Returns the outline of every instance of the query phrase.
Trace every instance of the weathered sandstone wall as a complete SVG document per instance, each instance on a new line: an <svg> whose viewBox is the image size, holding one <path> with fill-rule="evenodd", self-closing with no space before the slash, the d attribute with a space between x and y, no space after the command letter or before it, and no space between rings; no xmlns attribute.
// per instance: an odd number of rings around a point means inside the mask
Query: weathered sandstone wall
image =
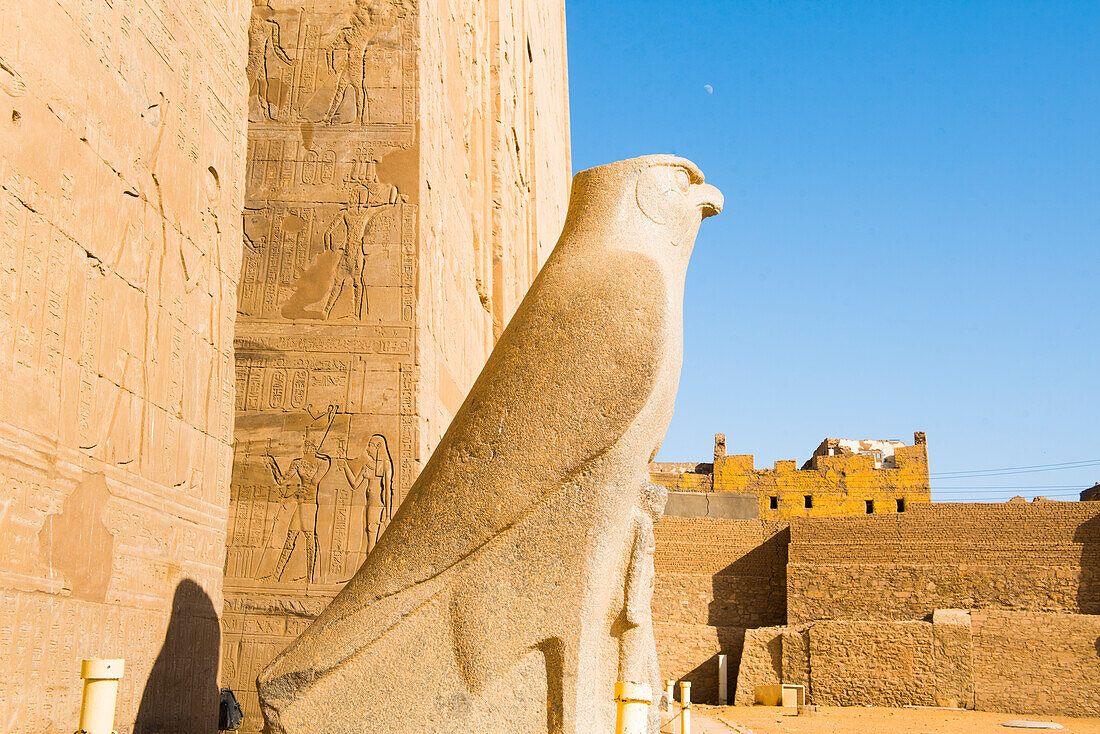
<svg viewBox="0 0 1100 734"><path fill-rule="evenodd" d="M933 625L926 622L904 622L829 621L815 623L808 629L811 702L833 706L864 705L899 707L907 705L936 705L936 669L933 651Z"/></svg>
<svg viewBox="0 0 1100 734"><path fill-rule="evenodd" d="M236 337L237 423L227 556L223 684L233 687L244 708L246 732L261 726L254 680L261 669L315 617L362 563L460 404L496 340L560 231L570 184L563 4L513 0L420 3L413 0L274 0L254 8L250 28L250 107L248 177L244 221L244 259Z"/></svg>
<svg viewBox="0 0 1100 734"><path fill-rule="evenodd" d="M73 732L80 703L79 663L82 658L125 657L116 721L119 732L159 730L161 724L199 734L216 731L219 628L233 429L232 339L241 246L246 99L244 76L249 2L2 0L0 4L0 532L5 548L0 557L0 732Z"/></svg>
<svg viewBox="0 0 1100 734"><path fill-rule="evenodd" d="M438 442L492 348L559 236L571 183L564 4L560 2L451 0L421 4L420 202L421 208L417 279L417 351L419 366L417 397L419 428L418 456L424 461Z"/></svg>
<svg viewBox="0 0 1100 734"><path fill-rule="evenodd" d="M1032 714L1059 714L1075 716L1100 716L1100 650L1100 615L981 610L973 612L973 670L976 707L982 710L1009 711Z"/></svg>
<svg viewBox="0 0 1100 734"><path fill-rule="evenodd" d="M930 621L854 620L825 620L783 628L764 628L746 631L737 687L738 703L750 703L754 686L781 682L805 685L810 703L833 706L891 706L926 705L1044 715L1094 716L1100 713L1100 696L1094 683L1100 678L1100 657L1095 648L1100 635L1100 616L1094 615L988 609L972 610L935 610Z"/></svg>
<svg viewBox="0 0 1100 734"><path fill-rule="evenodd" d="M756 704L755 691L756 687L783 683L783 642L785 627L777 626L744 630L744 643L736 673L736 688L732 701L736 705L750 706Z"/></svg>

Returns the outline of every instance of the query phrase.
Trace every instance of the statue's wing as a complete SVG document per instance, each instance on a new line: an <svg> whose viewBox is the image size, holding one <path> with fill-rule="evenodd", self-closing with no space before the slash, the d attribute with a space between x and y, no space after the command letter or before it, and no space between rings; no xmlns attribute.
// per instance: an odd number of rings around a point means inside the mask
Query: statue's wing
<svg viewBox="0 0 1100 734"><path fill-rule="evenodd" d="M333 624L346 617L378 614L388 619L372 619L368 627L384 631L422 601L425 582L436 580L506 529L587 462L609 450L631 424L650 397L658 371L667 311L666 287L657 264L642 254L597 250L587 253L553 253L506 329L463 405L389 526L355 577L311 626L264 674L265 679L306 666L316 675L370 642L359 635L349 635L345 624Z"/></svg>

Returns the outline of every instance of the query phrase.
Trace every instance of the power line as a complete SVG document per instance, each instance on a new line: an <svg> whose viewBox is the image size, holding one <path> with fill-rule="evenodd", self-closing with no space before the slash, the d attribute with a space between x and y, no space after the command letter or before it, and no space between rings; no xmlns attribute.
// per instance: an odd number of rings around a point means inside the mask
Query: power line
<svg viewBox="0 0 1100 734"><path fill-rule="evenodd" d="M992 491L986 491L944 490L941 492L945 494L958 495L1001 496L1010 496L1023 493L1034 494L1039 493L1054 496L1076 496L1080 494L1080 490L1031 490L1027 488L1015 488L1011 489ZM936 493L940 493L940 490L935 490Z"/></svg>
<svg viewBox="0 0 1100 734"><path fill-rule="evenodd" d="M938 484L933 486L934 490L946 489L967 490L981 491L988 490L1034 489L1073 490L1080 491L1089 488L1078 484L1052 485L940 485Z"/></svg>
<svg viewBox="0 0 1100 734"><path fill-rule="evenodd" d="M971 476L992 476L1005 474L1029 473L1069 469L1084 468L1095 465L1100 465L1100 459L1092 459L1070 462L1065 462L1050 464L975 470L965 470L931 473L930 476L943 478Z"/></svg>
<svg viewBox="0 0 1100 734"><path fill-rule="evenodd" d="M963 504L992 503L1011 504L1015 497L972 497L947 495L941 498L937 498L932 501L932 504L939 504L948 503ZM1075 499L1071 497L1047 496L1044 495L1040 501L1076 503ZM1030 498L1023 497L1024 501L1016 500L1019 504L1033 504L1037 498Z"/></svg>
<svg viewBox="0 0 1100 734"><path fill-rule="evenodd" d="M842 476L832 482L838 487L845 487L849 489L874 488L890 489L915 488L920 486L919 482L910 479L888 481L873 477L862 476L850 478ZM1015 487L1060 488L1076 488L1085 489L1092 486L1096 483L1089 480L1070 484L1018 485L977 485L961 484L949 485L940 483L949 481L964 482L971 479L978 480L988 478L996 478L995 476L987 477L980 476L976 477L954 477L940 478L932 477L930 481L931 487L990 488L1002 487L1009 488Z"/></svg>

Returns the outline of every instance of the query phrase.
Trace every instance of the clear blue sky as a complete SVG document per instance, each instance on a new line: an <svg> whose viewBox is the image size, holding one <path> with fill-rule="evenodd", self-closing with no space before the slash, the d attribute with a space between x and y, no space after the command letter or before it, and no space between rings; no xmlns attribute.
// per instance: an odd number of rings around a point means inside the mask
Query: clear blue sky
<svg viewBox="0 0 1100 734"><path fill-rule="evenodd" d="M730 453L755 453L758 469L780 458L806 459L823 437L896 438L911 442L913 430L927 430L935 499L997 499L1019 494L1069 499L1100 475L1100 2L601 2L567 0L573 171L641 154L668 152L690 157L725 194L726 210L702 226L686 281L685 361L675 415L660 460L709 460L714 432L725 432ZM1090 461L1079 468L963 478L935 477L951 472Z"/></svg>

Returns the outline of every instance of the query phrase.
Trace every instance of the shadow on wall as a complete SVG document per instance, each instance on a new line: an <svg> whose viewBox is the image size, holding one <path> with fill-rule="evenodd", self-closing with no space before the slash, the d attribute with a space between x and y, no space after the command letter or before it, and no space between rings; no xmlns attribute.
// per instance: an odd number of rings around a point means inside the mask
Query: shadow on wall
<svg viewBox="0 0 1100 734"><path fill-rule="evenodd" d="M170 617L163 644L146 682L133 728L133 734L213 734L217 731L219 695L217 678L220 642L219 623L212 600L196 582L185 578L176 587Z"/></svg>
<svg viewBox="0 0 1100 734"><path fill-rule="evenodd" d="M786 526L712 576L712 599L708 606L708 625L721 628L728 627L753 628L786 624L786 572L790 531Z"/></svg>
<svg viewBox="0 0 1100 734"><path fill-rule="evenodd" d="M718 655L716 654L689 672L681 676L679 680L691 682L691 700L697 703L718 704ZM718 643L721 654L727 654L727 701L732 704L734 696L737 670L742 653L745 635L745 628L719 627L717 631ZM681 701L681 688L677 685L674 691L674 700Z"/></svg>
<svg viewBox="0 0 1100 734"><path fill-rule="evenodd" d="M712 595L708 608L707 625L716 629L719 652L727 656L727 701L732 704L745 636L745 629L786 625L786 570L790 540L790 529L785 527L770 536L712 576ZM718 658L716 653L680 679L692 682L692 699L697 703L718 704Z"/></svg>
<svg viewBox="0 0 1100 734"><path fill-rule="evenodd" d="M1074 533L1073 541L1081 544L1080 575L1077 594L1078 612L1085 614L1100 614L1100 514L1081 524ZM1098 654L1100 654L1100 641L1098 641Z"/></svg>

